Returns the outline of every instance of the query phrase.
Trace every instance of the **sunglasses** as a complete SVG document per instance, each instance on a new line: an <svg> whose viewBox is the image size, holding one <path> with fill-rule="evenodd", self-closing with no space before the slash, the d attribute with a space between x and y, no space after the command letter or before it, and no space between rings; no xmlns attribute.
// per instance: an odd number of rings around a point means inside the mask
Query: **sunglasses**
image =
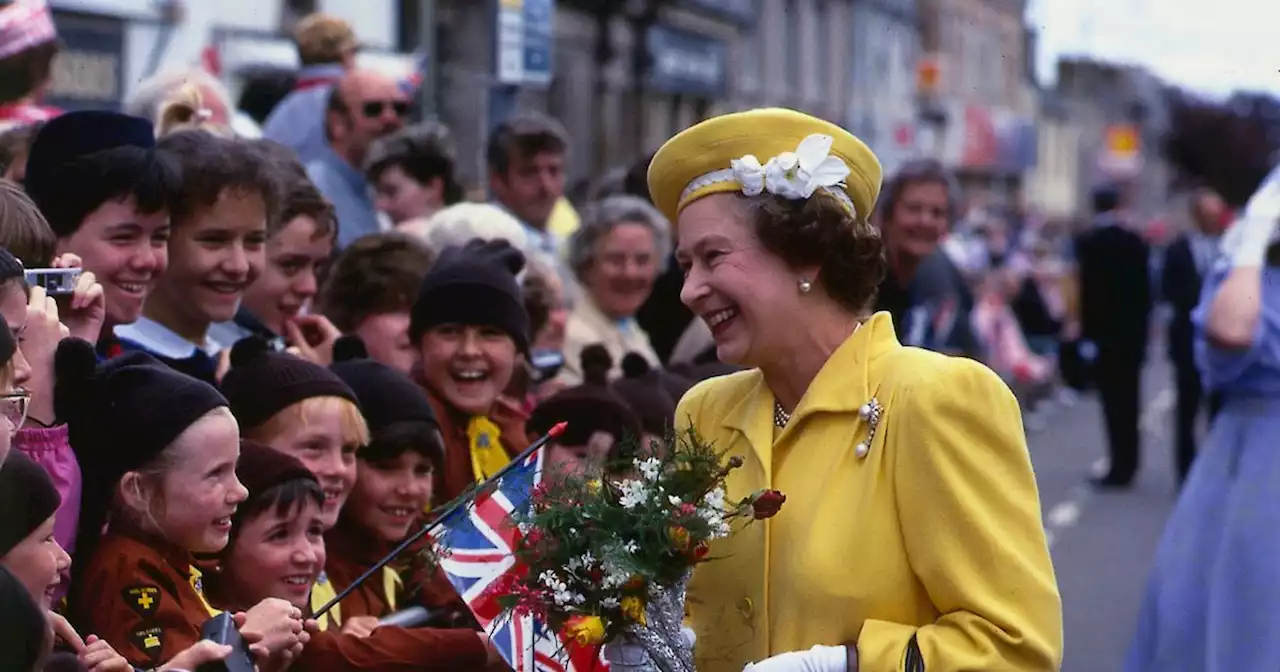
<svg viewBox="0 0 1280 672"><path fill-rule="evenodd" d="M9 432L12 436L22 426L26 419L30 400L30 393L25 391L20 391L0 395L0 411L10 424Z"/></svg>
<svg viewBox="0 0 1280 672"><path fill-rule="evenodd" d="M397 117L403 117L407 115L410 107L408 101L398 100L372 100L374 101L364 101L361 107L363 115L367 118L376 118L382 115L388 106L392 109Z"/></svg>

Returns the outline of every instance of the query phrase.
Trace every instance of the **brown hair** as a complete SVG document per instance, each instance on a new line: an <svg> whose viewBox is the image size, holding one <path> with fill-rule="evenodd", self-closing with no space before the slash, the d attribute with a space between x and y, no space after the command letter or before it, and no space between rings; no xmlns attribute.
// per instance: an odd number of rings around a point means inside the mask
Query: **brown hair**
<svg viewBox="0 0 1280 672"><path fill-rule="evenodd" d="M351 332L369 316L409 309L416 299L420 285L433 259L431 251L421 239L403 233L389 232L361 237L347 247L334 263L318 302L321 312L343 332Z"/></svg>
<svg viewBox="0 0 1280 672"><path fill-rule="evenodd" d="M47 267L52 263L56 244L56 235L36 205L17 184L8 180L0 179L0 246L8 250L28 268Z"/></svg>
<svg viewBox="0 0 1280 672"><path fill-rule="evenodd" d="M311 218L316 224L314 238L337 236L338 224L335 211L332 205L309 179L295 177L287 179L279 216L275 220L278 224L269 228L268 234L273 236L296 217L305 216Z"/></svg>
<svg viewBox="0 0 1280 672"><path fill-rule="evenodd" d="M266 207L268 222L277 217L283 197L280 172L266 154L247 141L222 137L200 130L181 130L161 138L158 144L159 149L177 158L181 165L182 175L181 189L175 200L171 214L175 226L187 220L196 213L215 204L224 193L229 191L239 194L255 194L261 197Z"/></svg>
<svg viewBox="0 0 1280 672"><path fill-rule="evenodd" d="M0 173L8 175L11 167L19 163L25 165L28 157L30 148L37 134L43 127L46 122L35 122L15 127L0 133Z"/></svg>
<svg viewBox="0 0 1280 672"><path fill-rule="evenodd" d="M490 135L486 150L487 163L490 170L502 176L506 176L515 157L530 158L542 153L565 154L568 150L569 144L564 127L556 120L543 114L530 112L519 114L499 124Z"/></svg>
<svg viewBox="0 0 1280 672"><path fill-rule="evenodd" d="M860 315L869 310L887 270L880 233L865 215L855 216L844 202L829 193L819 191L806 200L792 200L766 194L749 200L739 196L747 205L757 236L765 248L780 257L792 268L815 266L820 269L816 282L830 297L852 313Z"/></svg>
<svg viewBox="0 0 1280 672"><path fill-rule="evenodd" d="M7 103L21 99L30 94L43 82L50 78L53 61L59 50L58 40L52 40L0 60L0 103Z"/></svg>

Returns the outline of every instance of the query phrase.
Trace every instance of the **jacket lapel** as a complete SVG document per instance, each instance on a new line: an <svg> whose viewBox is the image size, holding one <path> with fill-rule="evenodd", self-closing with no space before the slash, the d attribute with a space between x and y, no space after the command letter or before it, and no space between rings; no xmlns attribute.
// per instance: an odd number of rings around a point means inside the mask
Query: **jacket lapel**
<svg viewBox="0 0 1280 672"><path fill-rule="evenodd" d="M754 371L754 385L729 410L725 415L724 426L736 432L736 438L745 441L758 462L766 483L771 483L773 430L772 413L774 399L764 382L763 375L758 371Z"/></svg>

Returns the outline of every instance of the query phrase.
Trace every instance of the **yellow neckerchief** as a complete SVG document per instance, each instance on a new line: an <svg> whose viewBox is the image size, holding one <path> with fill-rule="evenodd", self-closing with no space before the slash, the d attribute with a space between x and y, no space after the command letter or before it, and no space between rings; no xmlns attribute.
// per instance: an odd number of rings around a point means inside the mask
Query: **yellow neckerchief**
<svg viewBox="0 0 1280 672"><path fill-rule="evenodd" d="M321 572L313 586L310 595L310 605L313 614L317 612L338 595L336 591L324 572ZM316 620L319 630L326 631L331 623L336 626L341 625L341 613L339 604L335 604L328 612Z"/></svg>
<svg viewBox="0 0 1280 672"><path fill-rule="evenodd" d="M469 421L466 431L469 441L471 461L476 482L482 482L497 473L509 463L509 457L500 441L501 429L485 416L475 416Z"/></svg>
<svg viewBox="0 0 1280 672"><path fill-rule="evenodd" d="M222 612L212 607L205 597L203 592L202 577L202 572L194 566L189 566L189 584L197 595L201 603L209 614L213 617L218 615Z"/></svg>
<svg viewBox="0 0 1280 672"><path fill-rule="evenodd" d="M388 566L384 566L383 571L383 590L387 601L389 612L395 612L397 601L396 597L403 584L399 573Z"/></svg>

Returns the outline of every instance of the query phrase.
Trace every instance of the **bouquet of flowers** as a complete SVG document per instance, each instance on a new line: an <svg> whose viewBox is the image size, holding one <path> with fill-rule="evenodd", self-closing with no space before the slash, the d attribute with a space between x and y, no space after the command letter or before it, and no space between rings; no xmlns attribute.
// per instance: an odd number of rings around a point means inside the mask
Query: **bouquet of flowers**
<svg viewBox="0 0 1280 672"><path fill-rule="evenodd" d="M567 638L583 646L605 646L605 656L614 668L660 669L664 672L692 672L692 644L682 636L685 589L694 566L708 560L709 542L730 535L734 521L747 523L775 515L786 498L778 491L761 491L734 503L726 500L725 480L730 471L743 465L740 457L728 459L690 430L643 447L633 440L624 441L613 458L589 468L585 475L549 475L534 493L529 513L515 518L523 537L515 551L528 573L510 575L499 602L510 611L530 613Z"/></svg>

